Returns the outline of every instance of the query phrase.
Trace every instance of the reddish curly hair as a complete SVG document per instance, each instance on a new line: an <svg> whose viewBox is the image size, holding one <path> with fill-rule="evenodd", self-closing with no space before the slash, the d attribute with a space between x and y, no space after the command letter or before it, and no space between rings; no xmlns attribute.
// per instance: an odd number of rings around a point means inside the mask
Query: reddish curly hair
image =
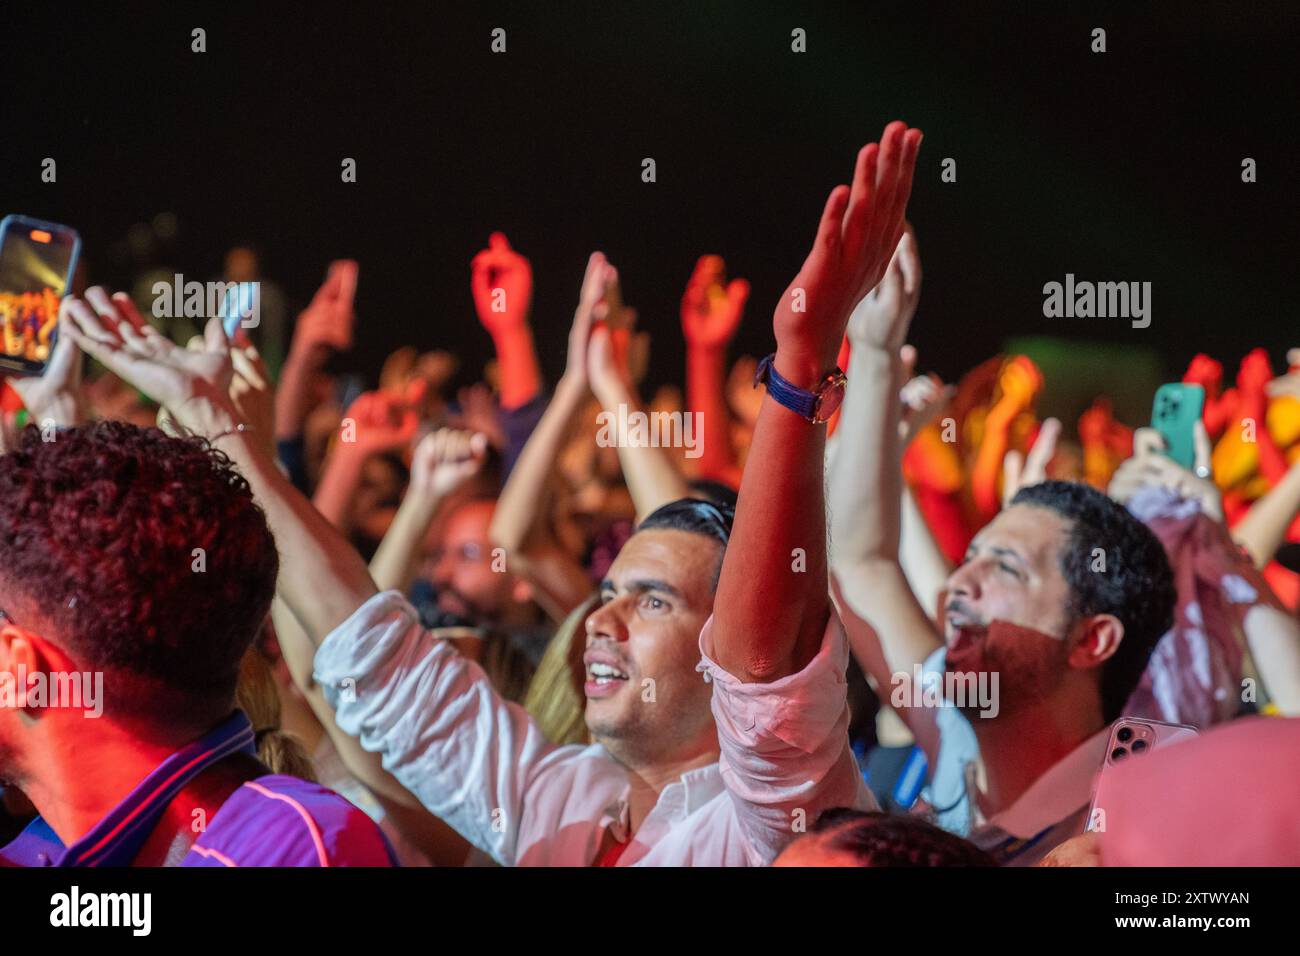
<svg viewBox="0 0 1300 956"><path fill-rule="evenodd" d="M21 607L54 632L44 635L67 652L82 669L103 671L106 714L161 726L205 729L232 709L240 661L267 617L278 571L278 555L269 527L246 482L226 456L199 437L178 438L118 421L61 431L49 442L34 425L24 430L15 450L0 457L0 603L9 612ZM40 622L18 618L16 624L37 630Z"/></svg>

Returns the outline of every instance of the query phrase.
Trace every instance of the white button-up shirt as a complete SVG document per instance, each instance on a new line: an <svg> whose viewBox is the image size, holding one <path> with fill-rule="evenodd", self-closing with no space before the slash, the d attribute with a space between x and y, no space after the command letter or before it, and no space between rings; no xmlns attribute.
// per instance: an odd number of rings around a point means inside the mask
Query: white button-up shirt
<svg viewBox="0 0 1300 956"><path fill-rule="evenodd" d="M622 842L628 840L629 771L599 744L558 746L548 742L523 708L500 697L479 665L459 655L448 642L430 638L407 601L395 591L372 597L322 643L315 658L315 675L333 706L339 726L381 757L383 765L433 813L503 865L585 866L594 863L607 830ZM849 746L846 687L847 642L833 613L818 654L802 671L767 684L744 684L708 657L711 619L700 634L702 675L713 683L712 710L719 730L719 762L689 771L666 787L618 860L618 865L765 866L825 809L842 806L876 809Z"/></svg>

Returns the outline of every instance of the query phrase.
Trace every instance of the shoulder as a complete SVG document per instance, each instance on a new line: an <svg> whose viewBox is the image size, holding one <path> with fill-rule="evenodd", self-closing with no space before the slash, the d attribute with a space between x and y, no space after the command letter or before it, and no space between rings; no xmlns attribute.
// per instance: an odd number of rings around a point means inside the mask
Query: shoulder
<svg viewBox="0 0 1300 956"><path fill-rule="evenodd" d="M268 775L245 783L227 799L187 856L186 865L247 866L392 866L394 860L391 848L377 825L361 810L335 792L319 784L283 775Z"/></svg>

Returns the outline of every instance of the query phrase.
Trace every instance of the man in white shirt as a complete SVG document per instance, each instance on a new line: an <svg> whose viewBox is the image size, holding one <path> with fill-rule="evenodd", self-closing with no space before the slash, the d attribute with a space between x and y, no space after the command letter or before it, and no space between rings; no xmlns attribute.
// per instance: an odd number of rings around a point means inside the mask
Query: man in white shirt
<svg viewBox="0 0 1300 956"><path fill-rule="evenodd" d="M652 518L622 551L602 589L602 607L588 620L588 718L597 743L587 748L549 746L523 710L499 698L479 668L421 630L409 605L395 592L379 594L361 558L282 475L227 394L232 374L228 343L217 320L209 324L204 351L182 351L114 304L94 327L73 328L78 344L171 411L180 426L208 438L236 462L266 513L282 555L278 592L318 650L315 668L342 726L383 757L384 766L426 805L501 862L519 864L764 864L829 806L872 806L847 743L846 645L829 607L823 469L826 421L844 392L835 362L851 310L879 281L901 234L921 134L896 121L859 153L852 186L837 186L828 197L812 250L774 312L776 351L762 366L769 386L753 436L733 529L697 504L659 524ZM711 691L690 677L697 668L712 681Z"/></svg>
<svg viewBox="0 0 1300 956"><path fill-rule="evenodd" d="M836 806L872 807L847 741L846 644L827 601L823 469L826 419L843 390L834 363L850 311L878 280L899 238L920 135L897 122L860 154L852 188L839 186L828 200L813 250L775 312L777 351L769 364L772 382L755 430L732 535L729 516L708 502L676 502L650 515L620 552L602 586L602 606L588 618L586 720L596 743L588 747L550 745L523 711L500 700L480 670L424 636L399 595L374 596L320 646L314 668L344 730L383 756L383 765L431 811L501 863L547 865L766 865L823 810ZM812 403L810 416L798 411L801 395Z"/></svg>

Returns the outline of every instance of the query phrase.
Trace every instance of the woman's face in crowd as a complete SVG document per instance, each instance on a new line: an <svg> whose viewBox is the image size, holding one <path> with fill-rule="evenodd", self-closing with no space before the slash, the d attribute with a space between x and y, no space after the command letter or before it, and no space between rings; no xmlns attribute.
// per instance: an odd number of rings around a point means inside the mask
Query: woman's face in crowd
<svg viewBox="0 0 1300 956"><path fill-rule="evenodd" d="M720 557L720 545L701 535L675 530L653 529L635 533L620 551L601 587L602 605L587 618L586 683L586 720L594 738L606 744L613 753L644 757L647 746L660 758L691 751L715 731L710 706L710 689L697 672L700 632L713 609L713 585Z"/></svg>

